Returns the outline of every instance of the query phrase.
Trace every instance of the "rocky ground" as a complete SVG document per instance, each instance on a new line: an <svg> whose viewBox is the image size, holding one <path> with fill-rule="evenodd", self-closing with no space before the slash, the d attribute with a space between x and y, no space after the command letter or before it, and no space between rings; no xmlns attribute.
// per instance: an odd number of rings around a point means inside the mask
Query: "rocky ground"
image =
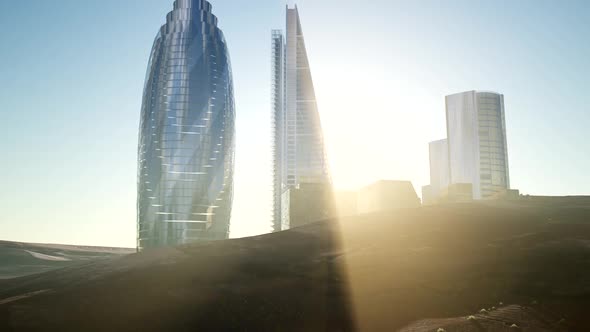
<svg viewBox="0 0 590 332"><path fill-rule="evenodd" d="M0 281L0 331L315 331L590 331L590 319L587 314L590 303L590 208L583 204L560 204L514 203L494 206L462 205L421 208L321 222L284 232L256 237L172 248L90 262L32 276Z"/></svg>

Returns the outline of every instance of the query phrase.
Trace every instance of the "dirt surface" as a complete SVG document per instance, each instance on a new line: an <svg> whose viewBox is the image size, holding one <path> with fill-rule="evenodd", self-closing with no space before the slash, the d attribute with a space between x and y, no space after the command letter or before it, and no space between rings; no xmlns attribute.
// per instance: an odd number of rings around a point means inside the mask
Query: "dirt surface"
<svg viewBox="0 0 590 332"><path fill-rule="evenodd" d="M86 263L94 260L134 253L133 249L120 248L98 247L80 246L49 244L38 244L0 241L0 280L36 274L82 263Z"/></svg>
<svg viewBox="0 0 590 332"><path fill-rule="evenodd" d="M40 274L0 282L0 331L355 331L436 331L440 328L449 331L590 331L590 319L587 314L590 303L590 208L579 204L511 204L499 206L461 205L402 210L386 215L371 215L321 222L284 232L256 237L172 248L101 260Z"/></svg>
<svg viewBox="0 0 590 332"><path fill-rule="evenodd" d="M479 313L472 315L461 317L437 319L426 319L415 322L400 330L404 332L455 331L485 331L489 332L504 331L534 331L541 332L565 330L567 328L565 319L556 318L545 312L541 312L531 307L525 307L516 305L506 306L507 307L482 309Z"/></svg>

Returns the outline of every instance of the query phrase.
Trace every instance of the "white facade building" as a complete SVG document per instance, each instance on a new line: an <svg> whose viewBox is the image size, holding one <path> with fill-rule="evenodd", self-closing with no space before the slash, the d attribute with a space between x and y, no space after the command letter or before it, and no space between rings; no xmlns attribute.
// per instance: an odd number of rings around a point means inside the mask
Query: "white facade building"
<svg viewBox="0 0 590 332"><path fill-rule="evenodd" d="M430 194L438 197L441 191L445 189L450 183L449 159L448 144L447 138L442 140L434 141L429 143L430 178Z"/></svg>
<svg viewBox="0 0 590 332"><path fill-rule="evenodd" d="M510 188L506 133L504 102L503 95L493 92L470 91L451 95L446 97L446 109L450 184L467 183L472 184L474 199L480 199L487 198Z"/></svg>

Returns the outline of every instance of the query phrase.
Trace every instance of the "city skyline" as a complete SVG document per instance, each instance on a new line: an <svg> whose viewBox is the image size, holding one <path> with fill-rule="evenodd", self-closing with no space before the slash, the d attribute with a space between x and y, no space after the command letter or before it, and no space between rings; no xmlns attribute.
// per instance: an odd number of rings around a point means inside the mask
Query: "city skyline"
<svg viewBox="0 0 590 332"><path fill-rule="evenodd" d="M223 33L218 27L218 19L212 12L212 5L207 0L176 0L166 18L155 39L149 62L142 105L138 149L137 250L212 240L223 240L229 237L233 192L235 117L233 86L230 58Z"/></svg>
<svg viewBox="0 0 590 332"><path fill-rule="evenodd" d="M337 188L357 188L381 178L411 180L416 188L428 183L428 142L444 136L444 96L466 90L495 90L506 94L511 186L524 193L554 195L589 194L590 183L584 172L590 165L585 129L590 125L589 98L582 89L589 84L590 46L580 42L590 28L585 16L590 5L582 0L560 3L525 1L510 4L508 11L500 4L459 1L442 6L434 1L419 4L391 1L367 1L361 10L372 15L358 15L359 2L299 0L307 45L334 183ZM0 55L0 69L9 79L0 82L5 128L3 132L0 183L5 184L0 199L7 205L0 222L1 238L21 241L134 246L137 122L147 59L157 25L169 10L171 1L89 1L82 9L76 1L65 0L58 2L0 3L0 36L9 46ZM262 0L244 7L239 1L213 1L232 54L237 108L236 185L231 237L261 234L271 226L270 137L268 80L270 76L268 34L272 28L283 25L284 2Z"/></svg>

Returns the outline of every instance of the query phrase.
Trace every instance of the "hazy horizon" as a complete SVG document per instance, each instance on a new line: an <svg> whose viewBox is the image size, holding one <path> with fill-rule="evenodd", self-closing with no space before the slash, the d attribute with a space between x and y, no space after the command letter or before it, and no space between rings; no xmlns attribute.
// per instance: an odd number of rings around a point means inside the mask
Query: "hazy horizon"
<svg viewBox="0 0 590 332"><path fill-rule="evenodd" d="M428 184L428 142L446 137L444 96L468 90L492 90L504 94L505 101L511 186L526 195L590 195L590 177L585 173L590 166L590 144L584 134L590 123L590 96L583 89L590 84L590 46L588 42L590 4L583 1L556 2L534 1L479 3L455 0L444 6L433 1L409 2L379 0L369 1L319 1L303 0L298 3L334 182L337 189L354 189L380 179L411 180L419 195L421 186ZM5 212L0 219L0 240L88 245L135 247L136 233L136 176L138 124L146 67L154 36L172 7L173 0L92 1L84 4L71 0L52 2L38 0L25 3L0 2L0 37L5 46L0 54L0 103L5 117L3 130L0 183L5 185L0 195ZM231 238L265 233L271 230L270 29L284 29L285 1L263 0L252 2L210 0L228 43L233 68L237 118L236 175Z"/></svg>

